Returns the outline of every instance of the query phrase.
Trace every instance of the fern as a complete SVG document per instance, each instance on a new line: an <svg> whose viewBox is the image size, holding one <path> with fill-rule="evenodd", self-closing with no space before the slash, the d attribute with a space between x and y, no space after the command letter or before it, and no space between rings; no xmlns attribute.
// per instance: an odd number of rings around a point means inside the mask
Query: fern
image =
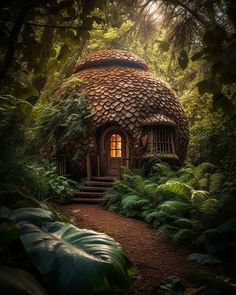
<svg viewBox="0 0 236 295"><path fill-rule="evenodd" d="M153 168L153 172L158 181L159 180L162 178L166 178L169 179L175 177L176 173L173 170L168 163L164 162L160 162L162 163L156 163Z"/></svg>
<svg viewBox="0 0 236 295"><path fill-rule="evenodd" d="M209 242L216 242L220 240L222 236L222 231L220 229L216 228L211 228L213 229L209 229L205 231L204 231L203 235L204 235L206 243Z"/></svg>
<svg viewBox="0 0 236 295"><path fill-rule="evenodd" d="M201 204L200 208L200 212L206 215L216 215L216 213L217 213L219 209L220 203L217 199L211 198L210 198L206 200Z"/></svg>
<svg viewBox="0 0 236 295"><path fill-rule="evenodd" d="M228 256L231 260L235 260L236 245L236 241L226 241L228 242L222 241L217 241L217 244L216 242L212 243L207 243L205 246L207 252L212 255L221 256Z"/></svg>
<svg viewBox="0 0 236 295"><path fill-rule="evenodd" d="M109 211L115 212L119 213L120 209L120 206L115 204L111 204L108 208Z"/></svg>
<svg viewBox="0 0 236 295"><path fill-rule="evenodd" d="M183 200L188 201L190 200L191 192L192 188L185 184L180 182L174 181L168 181L167 183L159 185L157 189L156 190L156 194L158 197L159 201L163 201L173 199Z"/></svg>
<svg viewBox="0 0 236 295"><path fill-rule="evenodd" d="M178 219L174 222L175 223L173 224L179 228L188 229L192 229L196 231L202 231L204 228L203 224L200 221L196 219L180 218Z"/></svg>
<svg viewBox="0 0 236 295"><path fill-rule="evenodd" d="M216 170L216 166L214 164L207 162L203 162L205 163L202 163L196 167L194 169L194 174L199 178L200 178L204 177L206 173L210 173L211 174L215 172Z"/></svg>
<svg viewBox="0 0 236 295"><path fill-rule="evenodd" d="M192 240L196 237L196 233L192 230L188 229L180 229L175 235L174 233L173 240L174 242L178 244L185 244L191 242L192 242Z"/></svg>
<svg viewBox="0 0 236 295"><path fill-rule="evenodd" d="M172 217L168 214L164 212L156 211L152 211L154 212L149 213L145 218L146 221L150 223L155 222L153 221L157 220L161 223L160 224L167 222L167 223L172 220Z"/></svg>
<svg viewBox="0 0 236 295"><path fill-rule="evenodd" d="M222 263L221 262L221 260L220 260L216 257L215 256L203 253L193 253L187 257L187 260L190 261L197 261L198 263L211 265L216 264Z"/></svg>
<svg viewBox="0 0 236 295"><path fill-rule="evenodd" d="M159 230L160 230L165 233L165 234L171 238L173 238L173 236L178 230L179 229L175 227L175 226L167 224L165 224L161 226L160 225Z"/></svg>
<svg viewBox="0 0 236 295"><path fill-rule="evenodd" d="M148 184L144 186L143 191L143 196L149 199L154 199L156 196L157 184Z"/></svg>
<svg viewBox="0 0 236 295"><path fill-rule="evenodd" d="M165 212L165 213L174 215L183 216L187 214L189 212L190 208L189 204L182 202L178 201L174 201L170 200L172 201L166 201L160 205L159 204L159 208L158 206L159 211Z"/></svg>
<svg viewBox="0 0 236 295"><path fill-rule="evenodd" d="M206 177L199 179L199 181L198 182L201 190L209 190L209 179Z"/></svg>
<svg viewBox="0 0 236 295"><path fill-rule="evenodd" d="M216 194L219 193L222 187L223 183L226 179L225 175L224 175L220 173L215 173L211 175L210 179L210 183L209 190L212 194Z"/></svg>
<svg viewBox="0 0 236 295"><path fill-rule="evenodd" d="M121 212L123 212L123 214L127 216L134 217L134 216L139 217L141 209L143 204L143 200L137 195L128 195L124 197L121 202Z"/></svg>
<svg viewBox="0 0 236 295"><path fill-rule="evenodd" d="M146 209L150 207L150 202L148 200L144 199L140 199L139 201L138 199L137 206L142 210Z"/></svg>
<svg viewBox="0 0 236 295"><path fill-rule="evenodd" d="M234 218L232 219L226 220L225 222L217 227L217 229L221 231L224 235L224 236L229 237L236 236L236 218Z"/></svg>
<svg viewBox="0 0 236 295"><path fill-rule="evenodd" d="M195 207L199 207L203 204L205 200L209 199L209 193L207 191L201 190L192 190L191 195L191 204Z"/></svg>
<svg viewBox="0 0 236 295"><path fill-rule="evenodd" d="M180 169L176 174L178 182L179 181L185 183L189 182L191 179L195 177L194 174L193 169L189 167L187 167Z"/></svg>

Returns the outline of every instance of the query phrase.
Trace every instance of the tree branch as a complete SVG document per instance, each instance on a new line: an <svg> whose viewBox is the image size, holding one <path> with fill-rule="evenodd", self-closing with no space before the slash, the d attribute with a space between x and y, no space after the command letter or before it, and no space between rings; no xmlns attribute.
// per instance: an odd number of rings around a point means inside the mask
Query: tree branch
<svg viewBox="0 0 236 295"><path fill-rule="evenodd" d="M14 56L16 44L18 39L19 34L21 30L28 10L27 5L25 2L28 2L23 0L21 9L17 17L8 39L8 43L6 53L3 61L1 65L0 74L0 81L1 81L7 72L12 62Z"/></svg>
<svg viewBox="0 0 236 295"><path fill-rule="evenodd" d="M108 30L105 28L91 28L80 26L63 25L49 24L45 24L29 22L23 22L24 25L29 25L35 27L49 28L64 29L69 29L86 30ZM15 23L17 21L15 20L6 20L5 22Z"/></svg>

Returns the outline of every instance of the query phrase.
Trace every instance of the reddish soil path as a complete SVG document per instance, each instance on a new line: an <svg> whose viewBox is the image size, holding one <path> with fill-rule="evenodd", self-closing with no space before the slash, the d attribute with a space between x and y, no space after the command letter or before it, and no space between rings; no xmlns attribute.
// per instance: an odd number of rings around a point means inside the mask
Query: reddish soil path
<svg viewBox="0 0 236 295"><path fill-rule="evenodd" d="M73 217L78 227L92 229L100 232L104 232L110 235L122 245L131 260L138 268L139 272L137 275L134 284L135 286L134 295L149 295L154 286L157 285L158 281L169 275L175 275L183 277L189 272L196 269L207 270L209 269L196 263L186 261L186 257L189 253L185 250L179 249L168 240L163 233L152 228L144 222L124 217L106 210L100 206L94 205L82 205L69 205L61 207L60 210L67 216Z"/></svg>

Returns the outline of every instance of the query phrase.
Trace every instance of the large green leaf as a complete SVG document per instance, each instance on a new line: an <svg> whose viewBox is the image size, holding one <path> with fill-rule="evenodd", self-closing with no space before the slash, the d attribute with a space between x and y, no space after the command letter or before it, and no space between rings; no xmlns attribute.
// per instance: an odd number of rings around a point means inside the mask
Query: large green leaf
<svg viewBox="0 0 236 295"><path fill-rule="evenodd" d="M66 224L59 222L43 224L43 230L31 224L21 224L22 233L21 239L26 251L39 271L53 284L64 290L78 292L81 294L92 294L97 291L108 291L112 292L116 289L128 290L130 286L130 276L134 270L133 266L123 251L120 245L107 235L89 230L81 230L70 224Z"/></svg>
<svg viewBox="0 0 236 295"><path fill-rule="evenodd" d="M0 265L0 288L1 294L14 295L45 295L47 294L40 284L37 281L31 274L24 270L7 266Z"/></svg>
<svg viewBox="0 0 236 295"><path fill-rule="evenodd" d="M12 210L12 212L16 218L17 223L18 222L22 221L26 221L39 225L44 222L54 221L54 215L51 211L40 208L17 208L19 209Z"/></svg>
<svg viewBox="0 0 236 295"><path fill-rule="evenodd" d="M187 257L188 262L189 261L196 261L202 264L217 264L221 263L221 260L220 260L216 257L212 255L204 253L193 253L191 254Z"/></svg>
<svg viewBox="0 0 236 295"><path fill-rule="evenodd" d="M8 208L4 206L0 206L0 222L9 221L14 223L15 221L15 217L12 213Z"/></svg>

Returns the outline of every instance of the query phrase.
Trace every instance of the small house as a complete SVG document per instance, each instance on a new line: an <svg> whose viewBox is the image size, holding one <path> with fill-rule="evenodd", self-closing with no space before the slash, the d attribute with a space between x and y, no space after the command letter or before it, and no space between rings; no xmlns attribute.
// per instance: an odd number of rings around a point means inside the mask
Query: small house
<svg viewBox="0 0 236 295"><path fill-rule="evenodd" d="M179 99L167 84L150 72L147 65L143 59L128 51L115 49L97 51L88 56L78 64L73 75L82 78L83 82L78 91L87 93L86 98L93 111L91 133L85 138L80 139L83 143L87 156L80 166L81 174L87 174L88 178L95 176L109 176L116 177L120 175L120 166L135 167L141 160L153 157L158 157L165 161L182 164L186 156L189 135L187 118Z"/></svg>

